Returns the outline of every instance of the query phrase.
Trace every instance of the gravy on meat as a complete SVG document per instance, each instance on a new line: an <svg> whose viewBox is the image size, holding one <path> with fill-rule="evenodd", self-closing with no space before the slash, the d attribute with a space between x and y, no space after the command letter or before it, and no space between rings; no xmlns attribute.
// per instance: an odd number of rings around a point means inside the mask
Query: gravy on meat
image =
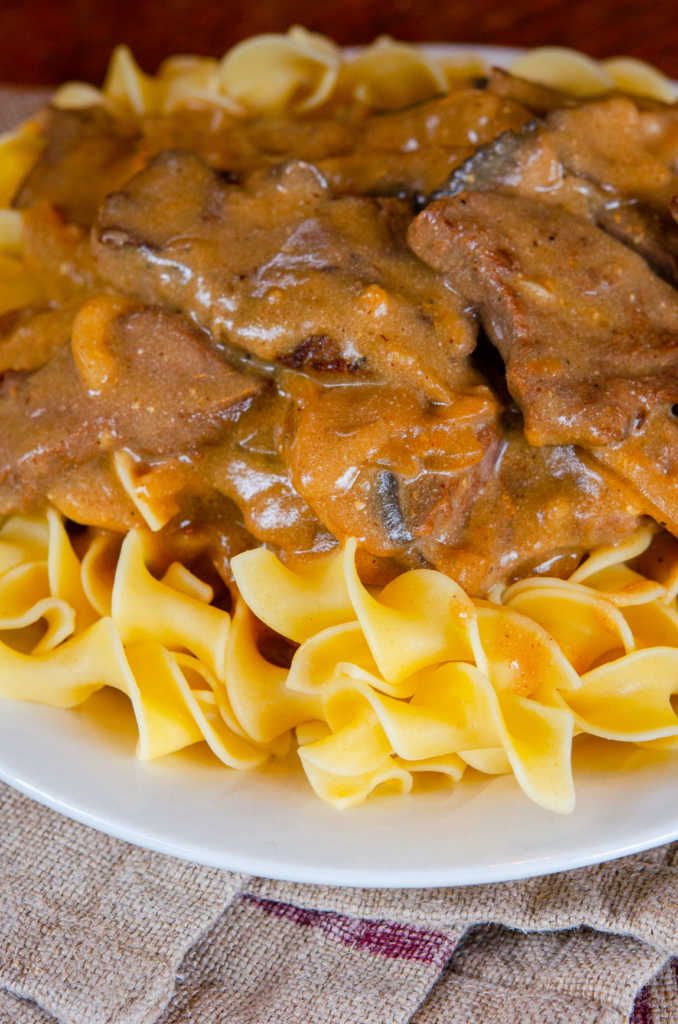
<svg viewBox="0 0 678 1024"><path fill-rule="evenodd" d="M158 542L208 562L227 580L229 555L257 543L269 544L288 560L324 552L350 535L359 539L363 577L376 583L403 566L435 566L476 594L530 572L568 573L590 547L623 539L648 515L678 534L678 224L678 109L616 95L583 101L493 71L489 78L405 110L381 114L347 109L300 118L237 118L223 111L198 110L153 117L115 117L101 108L43 113L44 151L16 193L25 226L25 260L43 285L44 302L0 319L0 515L53 502L72 521L122 531L140 523L140 514L119 480L121 460L143 479L146 496L170 510Z"/></svg>

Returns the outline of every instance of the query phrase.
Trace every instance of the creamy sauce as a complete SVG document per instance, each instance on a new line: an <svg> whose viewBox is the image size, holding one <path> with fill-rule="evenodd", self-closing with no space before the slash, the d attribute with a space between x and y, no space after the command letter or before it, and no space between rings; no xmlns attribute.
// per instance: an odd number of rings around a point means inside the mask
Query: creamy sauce
<svg viewBox="0 0 678 1024"><path fill-rule="evenodd" d="M38 507L49 499L75 522L123 532L143 520L115 468L122 456L143 501L167 514L155 542L160 562L177 552L208 574L229 579L228 558L253 543L268 543L289 560L311 557L351 535L359 539L361 571L367 580L386 580L398 567L434 565L476 593L531 571L566 574L590 546L624 537L659 506L632 475L647 454L608 448L590 455L564 433L569 416L591 417L572 406L561 410L560 436L526 437L514 399L532 409L498 358L476 342L483 309L461 276L445 270L406 237L414 215L429 195L483 189L559 207L632 246L669 277L674 238L658 212L672 195L678 135L671 112L641 111L623 97L586 107L499 75L486 88L466 84L447 97L387 115L346 108L305 120L236 120L220 110L114 122L104 111L53 112L45 117L46 151L17 194L25 224L25 259L43 288L44 302L0 321L0 512ZM576 302L579 325L597 311L596 297L569 293L562 247L510 288L511 303ZM561 365L536 331L526 378L553 380ZM507 359L509 321L496 314L496 346ZM673 441L651 427L658 465ZM497 264L499 274L512 273L512 254L506 249ZM647 313L637 305L634 314L641 334ZM608 292L614 284L599 275L594 287ZM614 156L622 142L628 159Z"/></svg>

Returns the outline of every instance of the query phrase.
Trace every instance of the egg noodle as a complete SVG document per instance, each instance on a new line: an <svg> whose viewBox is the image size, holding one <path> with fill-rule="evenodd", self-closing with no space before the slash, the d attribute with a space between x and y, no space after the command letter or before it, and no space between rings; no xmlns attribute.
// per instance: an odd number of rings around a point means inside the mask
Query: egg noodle
<svg viewBox="0 0 678 1024"><path fill-rule="evenodd" d="M229 768L253 768L295 746L314 792L339 808L358 804L380 786L408 793L418 772L434 773L457 783L468 766L488 774L512 773L529 798L551 811L568 812L573 808L572 741L578 733L664 749L678 746L678 607L678 544L647 527L622 544L595 549L568 580L534 576L493 592L491 601L471 600L450 577L430 569L408 570L379 590L363 586L355 566L355 541L292 569L263 547L241 553L231 561L237 592L231 614L214 604L213 588L179 562L160 565L153 537L172 511L155 507L123 454L116 461L116 473L149 528L122 536L95 529L72 534L54 507L39 516L12 515L0 525L0 697L66 707L77 706L102 687L113 687L129 697L138 727L138 756L147 761L202 741ZM445 92L455 78L484 71L476 57L435 60L416 48L385 38L349 58L329 40L296 27L285 35L263 35L239 44L222 59L171 57L152 78L141 71L125 46L116 50L102 91L79 83L66 84L55 93L54 104L71 108L99 103L141 114L166 113L184 107L218 105L235 114L305 112L344 98L387 110ZM516 74L582 95L593 95L617 88L661 99L675 99L673 85L656 70L638 61L621 58L599 63L572 51L548 47L525 54L512 68ZM0 214L0 314L36 301L41 289L21 260L21 216L9 207L12 194L36 156L40 144L36 126L30 122L0 140ZM267 659L260 641L262 624L297 645L289 669Z"/></svg>
<svg viewBox="0 0 678 1024"><path fill-rule="evenodd" d="M619 546L597 549L568 580L534 577L513 584L491 601L472 601L448 576L429 569L408 570L377 592L364 587L355 568L355 541L294 571L264 547L241 553L231 563L239 593L232 616L212 604L213 590L178 561L154 576L152 532L136 530L123 537L91 530L76 551L58 511L50 508L43 517L11 516L0 530L0 696L64 707L76 706L105 685L129 696L139 729L138 757L152 759L203 740L226 766L249 769L288 749L295 736L304 770L317 795L339 807L355 805L382 784L406 793L416 772L439 773L457 782L467 765L491 775L512 772L527 796L548 809L567 813L575 802L570 758L573 736L578 732L645 745L678 746L678 718L671 699L678 691L678 552L663 561L661 582L629 567L650 546L654 532L647 528ZM288 670L267 660L257 644L259 621L299 645Z"/></svg>

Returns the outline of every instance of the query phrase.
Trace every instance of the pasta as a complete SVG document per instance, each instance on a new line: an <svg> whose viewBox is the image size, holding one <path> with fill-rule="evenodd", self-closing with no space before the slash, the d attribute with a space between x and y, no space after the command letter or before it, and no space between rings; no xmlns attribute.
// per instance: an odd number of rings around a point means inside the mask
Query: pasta
<svg viewBox="0 0 678 1024"><path fill-rule="evenodd" d="M339 808L358 805L377 789L408 794L421 772L455 785L469 768L488 775L511 774L528 797L551 812L569 813L575 804L572 746L579 734L660 749L678 748L678 544L655 556L661 540L654 528L643 528L621 543L595 548L567 578L536 575L490 589L491 600L473 599L445 573L424 567L401 572L384 585L368 586L361 575L355 538L304 561L281 560L265 545L242 551L231 558L232 585L226 598L215 580L188 557L162 561L157 537L181 511L172 483L190 472L177 459L147 465L124 446L111 456L115 479L140 525L123 535L104 528L74 529L53 501L41 515L15 514L0 520L0 697L70 709L108 685L128 697L138 728L138 757L149 761L204 741L222 765L249 770L294 750L316 795ZM474 57L455 63L386 37L348 56L325 37L297 28L244 41L222 58L170 57L153 76L143 72L126 46L116 48L102 89L71 82L57 90L52 103L65 110L103 106L124 118L206 108L233 120L265 115L311 115L355 104L386 112L446 94L452 82L487 69ZM37 156L40 144L35 121L0 139L0 314L19 313L44 299L43 286L23 254L22 215L10 207L11 198ZM675 88L656 69L626 57L600 62L563 48L541 48L522 56L512 67L517 75L582 97L620 90L663 101L675 98ZM113 385L117 371L105 334L114 316L137 307L110 294L90 297L74 316L68 340L80 380L94 394ZM283 645L289 657L275 657L274 642Z"/></svg>
<svg viewBox="0 0 678 1024"><path fill-rule="evenodd" d="M596 550L569 580L533 577L506 588L498 603L471 600L446 575L430 570L410 570L372 594L361 584L355 569L355 543L316 560L313 571L288 569L263 547L234 557L233 569L240 593L233 616L212 604L212 588L179 563L172 563L159 578L149 568L151 533L131 531L121 546L113 534L94 532L78 556L58 513L52 508L42 517L10 516L0 531L0 696L72 708L103 686L112 686L128 696L139 728L138 756L149 760L204 740L224 765L248 769L288 750L293 733L303 768L316 794L339 807L353 806L378 788L410 792L414 774L425 771L456 783L467 766L492 775L511 772L527 796L553 812L569 812L575 803L570 751L577 732L637 744L673 744L678 737L678 715L672 700L678 692L678 618L675 595L629 566L653 541L647 529L623 545ZM259 622L299 643L288 669L268 660L256 641Z"/></svg>
<svg viewBox="0 0 678 1024"><path fill-rule="evenodd" d="M383 37L354 54L342 51L327 38L295 26L287 33L256 36L237 45L220 62L211 58L184 56L167 59L154 77L143 73L126 45L116 48L101 92L87 83L71 82L57 89L52 102L68 110L100 102L121 109L128 108L138 114L167 113L185 106L215 105L237 116L255 113L309 112L334 100L351 98L378 109L396 109L443 93L458 80L481 75L488 68L481 58L472 55L463 58L429 57L424 49ZM655 68L639 60L621 57L599 62L576 51L558 46L534 49L512 63L511 71L522 77L583 96L597 95L615 88L665 101L675 99L675 86ZM5 191L0 177L0 196Z"/></svg>

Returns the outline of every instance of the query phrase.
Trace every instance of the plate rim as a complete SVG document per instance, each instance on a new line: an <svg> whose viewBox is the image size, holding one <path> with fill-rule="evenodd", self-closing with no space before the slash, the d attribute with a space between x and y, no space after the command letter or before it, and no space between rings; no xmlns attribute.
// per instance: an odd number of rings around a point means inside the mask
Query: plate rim
<svg viewBox="0 0 678 1024"><path fill-rule="evenodd" d="M181 843L165 841L152 832L143 832L136 826L125 825L110 817L100 816L52 795L40 786L13 775L0 762L0 780L19 793L62 816L113 838L161 855L170 856L199 866L249 875L283 883L348 888L393 889L429 889L463 887L519 881L595 866L654 849L678 840L678 808L674 824L665 831L654 832L650 828L642 836L609 846L599 839L592 850L566 855L546 855L523 859L507 870L505 861L500 860L487 866L480 872L470 865L463 869L455 867L448 877L438 868L430 868L430 875L421 869L407 870L387 868L375 873L359 867L342 866L341 870L326 866L301 868L292 861L281 858L268 859L264 856L229 854L217 856L204 849Z"/></svg>

